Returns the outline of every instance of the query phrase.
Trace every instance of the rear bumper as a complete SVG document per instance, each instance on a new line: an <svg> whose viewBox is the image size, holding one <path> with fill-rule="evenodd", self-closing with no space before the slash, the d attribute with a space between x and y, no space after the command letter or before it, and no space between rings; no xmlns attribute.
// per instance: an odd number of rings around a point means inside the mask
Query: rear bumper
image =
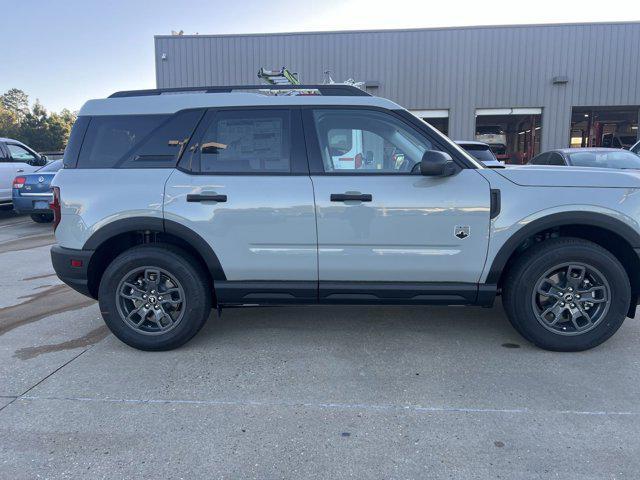
<svg viewBox="0 0 640 480"><path fill-rule="evenodd" d="M80 250L65 248L55 244L51 249L51 256L53 267L58 277L66 284L75 290L89 297L95 298L91 293L88 287L88 269L89 263L94 252L93 250ZM81 266L72 266L72 260L81 262Z"/></svg>
<svg viewBox="0 0 640 480"><path fill-rule="evenodd" d="M45 213L50 212L52 213L48 206L48 205L52 200L52 195L40 196L21 196L13 195L13 206L14 210L20 213ZM42 205L46 202L46 207L42 208L36 208L36 202L43 202Z"/></svg>

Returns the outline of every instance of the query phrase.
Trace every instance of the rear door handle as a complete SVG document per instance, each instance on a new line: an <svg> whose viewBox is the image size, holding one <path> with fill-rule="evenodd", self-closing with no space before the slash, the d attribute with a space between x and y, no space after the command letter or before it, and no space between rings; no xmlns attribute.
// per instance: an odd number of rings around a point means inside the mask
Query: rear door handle
<svg viewBox="0 0 640 480"><path fill-rule="evenodd" d="M329 199L333 202L355 201L370 202L372 201L372 194L331 194Z"/></svg>
<svg viewBox="0 0 640 480"><path fill-rule="evenodd" d="M227 195L219 194L187 194L187 202L204 202L208 201L221 202L227 202Z"/></svg>

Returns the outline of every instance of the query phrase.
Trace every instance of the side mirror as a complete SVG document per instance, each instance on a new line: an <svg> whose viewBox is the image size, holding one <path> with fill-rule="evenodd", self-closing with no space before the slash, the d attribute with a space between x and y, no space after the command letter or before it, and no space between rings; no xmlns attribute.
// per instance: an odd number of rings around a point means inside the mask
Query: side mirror
<svg viewBox="0 0 640 480"><path fill-rule="evenodd" d="M41 155L38 157L32 162L33 166L45 166L47 163L47 159L46 155Z"/></svg>
<svg viewBox="0 0 640 480"><path fill-rule="evenodd" d="M430 176L445 177L454 175L459 172L459 168L455 163L450 155L445 152L433 150L427 150L423 155L420 165L420 173L425 176Z"/></svg>

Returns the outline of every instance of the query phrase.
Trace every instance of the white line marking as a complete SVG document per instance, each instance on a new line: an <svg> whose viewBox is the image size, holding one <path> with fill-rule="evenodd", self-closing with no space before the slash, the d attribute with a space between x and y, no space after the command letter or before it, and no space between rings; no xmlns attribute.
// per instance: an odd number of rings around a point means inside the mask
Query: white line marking
<svg viewBox="0 0 640 480"><path fill-rule="evenodd" d="M221 406L246 406L269 407L297 407L345 410L399 411L406 411L418 413L486 413L527 414L550 413L568 415L605 416L640 416L640 412L624 411L594 411L572 410L535 410L527 408L513 408L509 409L457 407L431 407L415 405L371 404L325 403L285 402L235 401L213 400L152 399L146 399L71 397L25 396L18 397L18 400L44 401L66 401L106 403L143 404L175 404Z"/></svg>
<svg viewBox="0 0 640 480"><path fill-rule="evenodd" d="M2 225L0 225L0 228L6 228L19 225L28 224L32 222L28 220L27 220L23 221L10 224Z"/></svg>

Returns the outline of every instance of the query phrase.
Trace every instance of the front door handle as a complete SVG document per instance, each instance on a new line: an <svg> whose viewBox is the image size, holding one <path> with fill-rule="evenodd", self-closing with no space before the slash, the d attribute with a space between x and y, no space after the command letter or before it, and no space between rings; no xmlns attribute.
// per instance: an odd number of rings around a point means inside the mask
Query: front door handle
<svg viewBox="0 0 640 480"><path fill-rule="evenodd" d="M187 202L204 202L208 201L219 202L227 202L227 195L219 194L187 194Z"/></svg>
<svg viewBox="0 0 640 480"><path fill-rule="evenodd" d="M344 193L346 194L331 194L329 199L333 202L355 201L370 202L372 201L372 194L350 194Z"/></svg>

